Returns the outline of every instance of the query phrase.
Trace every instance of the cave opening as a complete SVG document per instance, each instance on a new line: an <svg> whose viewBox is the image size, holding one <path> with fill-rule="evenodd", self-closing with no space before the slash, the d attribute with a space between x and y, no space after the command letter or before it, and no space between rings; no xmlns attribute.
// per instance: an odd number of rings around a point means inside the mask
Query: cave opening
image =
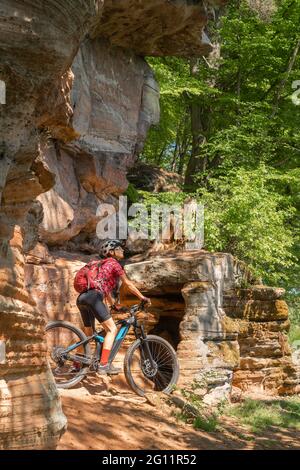
<svg viewBox="0 0 300 470"><path fill-rule="evenodd" d="M180 341L179 327L181 320L180 318L175 318L171 316L161 316L158 323L148 334L153 334L161 337L167 340L173 347L176 351L178 345Z"/></svg>
<svg viewBox="0 0 300 470"><path fill-rule="evenodd" d="M162 337L172 345L175 350L177 350L178 345L181 340L180 333L180 324L183 319L185 312L185 305L183 297L180 295L170 295L170 294L165 297L161 303L160 308L156 308L156 314L158 317L158 321L154 327L147 333L152 334ZM156 303L154 299L154 304Z"/></svg>

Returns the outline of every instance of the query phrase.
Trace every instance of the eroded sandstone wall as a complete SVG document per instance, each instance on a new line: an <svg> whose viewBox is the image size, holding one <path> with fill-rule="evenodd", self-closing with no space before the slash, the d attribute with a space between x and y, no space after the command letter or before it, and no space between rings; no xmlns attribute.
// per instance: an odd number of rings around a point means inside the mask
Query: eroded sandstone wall
<svg viewBox="0 0 300 470"><path fill-rule="evenodd" d="M35 448L54 448L66 425L66 420L62 412L55 385L47 364L44 340L44 319L41 312L36 309L34 302L24 287L24 251L26 219L30 212L35 197L53 186L54 178L42 161L40 152L41 136L38 126L45 114L52 116L60 99L62 84L81 41L99 12L100 1L71 1L57 2L51 1L22 2L12 0L0 2L0 79L6 83L6 104L0 105L0 290L1 297L0 318L0 336L2 343L2 354L0 368L0 448L16 449ZM69 117L67 110L63 118Z"/></svg>
<svg viewBox="0 0 300 470"><path fill-rule="evenodd" d="M240 364L233 377L233 384L244 391L265 392L271 394L278 394L282 395L300 393L300 373L299 366L293 362L287 334L289 330L288 307L283 298L285 292L284 289L264 286L255 286L247 289L230 290L224 293L224 311L233 318L238 331L238 340L240 347Z"/></svg>
<svg viewBox="0 0 300 470"><path fill-rule="evenodd" d="M132 52L116 47L111 47L106 39L84 40L73 62L72 69L74 75L72 91L70 98L73 114L68 127L64 128L65 142L51 139L43 149L43 160L55 177L55 184L53 188L37 197L44 209L44 218L39 229L40 238L49 245L59 245L65 247L75 245L79 250L83 243L92 245L98 241L95 230L98 220L97 209L101 201L118 204L117 196L124 193L128 185L126 174L142 147L149 127L159 122L159 91L151 69L143 59ZM71 142L67 139L71 132L76 136Z"/></svg>
<svg viewBox="0 0 300 470"><path fill-rule="evenodd" d="M5 355L1 357L0 370L0 390L1 448L8 449L29 448L51 448L55 446L59 437L66 427L66 419L62 411L55 383L47 362L46 346L44 340L44 333L45 319L42 311L37 308L35 303L24 283L24 272L25 262L23 252L24 232L19 226L15 226L13 237L10 241L8 254L1 266L0 275L0 300L1 322L0 339L5 349Z"/></svg>

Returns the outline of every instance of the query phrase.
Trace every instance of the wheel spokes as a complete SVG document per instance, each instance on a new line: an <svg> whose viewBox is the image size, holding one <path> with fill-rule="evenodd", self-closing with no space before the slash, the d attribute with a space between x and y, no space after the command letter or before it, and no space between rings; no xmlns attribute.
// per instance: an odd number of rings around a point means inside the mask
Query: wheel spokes
<svg viewBox="0 0 300 470"><path fill-rule="evenodd" d="M147 353L147 348L140 346L132 356L131 373L137 386L144 391L149 390L162 391L168 387L173 377L175 365L173 356L167 346L156 341L151 340L147 342L152 360L155 364L155 369L147 368L144 367L145 360L149 359L149 353Z"/></svg>
<svg viewBox="0 0 300 470"><path fill-rule="evenodd" d="M48 359L50 367L57 383L62 384L71 380L83 371L81 370L87 366L80 362L67 357L64 353L71 345L81 341L77 334L64 326L58 326L46 331L46 337L48 353ZM86 357L84 346L80 345L72 351L72 354L76 354L78 356Z"/></svg>

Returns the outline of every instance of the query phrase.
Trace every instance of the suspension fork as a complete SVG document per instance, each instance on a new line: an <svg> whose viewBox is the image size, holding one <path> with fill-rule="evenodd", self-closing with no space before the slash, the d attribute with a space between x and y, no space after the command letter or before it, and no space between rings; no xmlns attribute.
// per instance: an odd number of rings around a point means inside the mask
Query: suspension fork
<svg viewBox="0 0 300 470"><path fill-rule="evenodd" d="M156 368L156 364L153 359L150 350L148 342L146 340L147 336L144 330L144 329L143 325L140 325L140 329L141 333L139 337L141 344L141 353L143 360L149 360L152 368Z"/></svg>

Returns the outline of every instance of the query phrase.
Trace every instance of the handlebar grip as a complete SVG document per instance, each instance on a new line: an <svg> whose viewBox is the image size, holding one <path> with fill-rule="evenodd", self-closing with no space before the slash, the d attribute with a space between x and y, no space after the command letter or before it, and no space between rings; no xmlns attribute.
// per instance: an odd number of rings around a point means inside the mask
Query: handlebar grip
<svg viewBox="0 0 300 470"><path fill-rule="evenodd" d="M116 311L114 312L119 312L124 313L129 311L130 310L126 307L124 306L117 308L114 304L112 307L111 305L111 310Z"/></svg>
<svg viewBox="0 0 300 470"><path fill-rule="evenodd" d="M120 311L124 313L125 312L129 312L130 309L126 307L122 306L124 307L121 307L119 311Z"/></svg>

